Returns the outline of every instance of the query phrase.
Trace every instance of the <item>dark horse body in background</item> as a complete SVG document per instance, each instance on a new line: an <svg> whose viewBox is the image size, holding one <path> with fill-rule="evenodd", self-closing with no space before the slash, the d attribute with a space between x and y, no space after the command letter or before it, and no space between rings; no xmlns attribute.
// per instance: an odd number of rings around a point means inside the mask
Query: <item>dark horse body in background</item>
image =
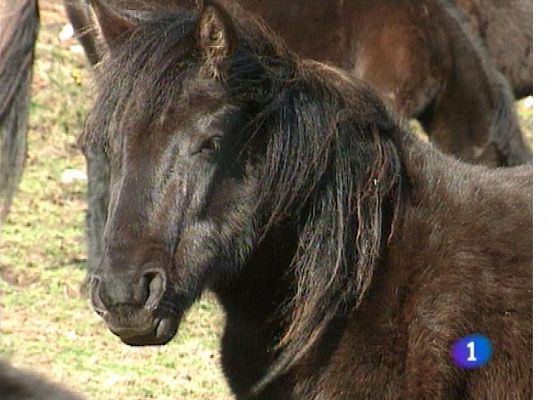
<svg viewBox="0 0 550 400"><path fill-rule="evenodd" d="M250 0L222 0L227 7L238 4L263 18L273 30L281 35L293 49L303 56L351 70L375 88L403 117L419 119L428 135L443 150L465 161L495 166L522 164L531 161L531 153L522 136L515 112L511 84L515 95L522 97L532 94L532 2L528 0L508 0L504 2L465 0L425 0L412 2L401 0L356 0L334 1L305 0L298 2ZM81 16L87 13L86 0L66 0L68 10L81 9L81 13L69 12L72 22L82 33L82 41L91 61L97 60L97 39L94 44L93 24ZM118 7L142 9L194 7L195 0L144 1L117 0ZM509 81L500 76L499 69Z"/></svg>
<svg viewBox="0 0 550 400"><path fill-rule="evenodd" d="M532 17L533 9L531 0L506 0L502 1L484 0L453 0L454 4L464 11L469 25L475 35L481 39L484 46L500 70L510 83L517 98L525 97L532 94L533 86L533 66Z"/></svg>
<svg viewBox="0 0 550 400"><path fill-rule="evenodd" d="M87 122L82 141L85 151L104 145L111 162L111 191L102 262L92 283L92 305L122 341L134 345L163 345L174 337L184 313L206 288L214 291L227 313L222 346L222 367L237 398L278 399L531 399L532 343L532 245L531 166L495 170L464 164L442 153L410 133L395 121L379 97L367 86L343 72L312 61L303 61L253 18L240 18L236 24L223 8L208 1L200 13L173 12L150 16L146 22L128 22L99 2L93 3L110 49L99 71L99 94ZM472 332L488 335L495 349L493 359L483 368L468 372L455 367L448 356L453 341Z"/></svg>
<svg viewBox="0 0 550 400"><path fill-rule="evenodd" d="M34 49L38 28L38 8L36 0L9 0L0 5L0 226L9 209L12 199L22 175L26 153L27 119L30 97L30 90Z"/></svg>
<svg viewBox="0 0 550 400"><path fill-rule="evenodd" d="M319 2L315 0L287 3L282 1L238 0L247 8L259 14L301 55L348 69L375 88L397 111L401 116L418 119L431 139L443 150L465 161L490 165L518 165L529 161L531 157L529 149L525 144L515 116L513 96L508 83L500 74L485 50L467 28L460 10L447 1L435 0L410 1L396 0L355 0ZM510 72L510 79L520 75L525 80L518 83L518 92L524 95L529 84L521 66L532 66L532 54L523 49L495 47L496 61L514 59L516 70L503 63L504 71ZM506 23L512 27L520 24L526 30L509 42L509 35L500 35L500 43L520 43L525 47L532 49L531 24L527 25L525 19L531 16L516 13L515 1L507 1L497 7L500 12L507 15ZM492 27L500 22L492 17L487 26ZM470 15L472 20L481 24L479 14ZM467 6L470 2L462 1L459 5ZM531 2L523 0L524 5Z"/></svg>

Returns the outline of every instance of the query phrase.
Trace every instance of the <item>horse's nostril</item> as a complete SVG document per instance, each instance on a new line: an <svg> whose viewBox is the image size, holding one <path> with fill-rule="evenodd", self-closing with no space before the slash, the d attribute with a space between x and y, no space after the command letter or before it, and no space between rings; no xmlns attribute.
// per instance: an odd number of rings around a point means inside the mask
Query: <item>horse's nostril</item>
<svg viewBox="0 0 550 400"><path fill-rule="evenodd" d="M101 316L105 316L108 312L106 307L103 301L100 296L101 279L94 275L91 279L90 293L91 303L94 310Z"/></svg>
<svg viewBox="0 0 550 400"><path fill-rule="evenodd" d="M160 302L165 292L166 288L166 275L163 269L156 269L154 270L150 270L145 273L144 277L148 283L148 297L144 306L144 308L151 309L155 309Z"/></svg>
<svg viewBox="0 0 550 400"><path fill-rule="evenodd" d="M160 269L146 271L139 279L132 284L128 284L126 280L116 278L111 276L109 280L95 276L91 278L90 296L92 305L95 311L103 317L112 312L116 314L124 313L124 308L137 309L144 308L150 310L155 310L162 298L166 289L166 276L164 271Z"/></svg>

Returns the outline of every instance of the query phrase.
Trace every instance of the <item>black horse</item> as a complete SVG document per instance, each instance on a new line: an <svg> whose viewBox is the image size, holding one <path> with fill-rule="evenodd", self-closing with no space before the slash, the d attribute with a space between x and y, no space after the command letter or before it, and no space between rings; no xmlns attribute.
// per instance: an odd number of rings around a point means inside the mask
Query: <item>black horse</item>
<svg viewBox="0 0 550 400"><path fill-rule="evenodd" d="M102 262L92 283L92 304L114 333L129 345L159 345L168 343L175 335L183 315L204 290L212 289L227 312L222 347L222 367L237 398L280 399L429 399L531 398L532 359L532 245L531 166L497 170L464 164L437 151L400 126L372 90L343 71L300 59L266 28L251 17L235 23L223 7L207 1L199 13L169 12L149 15L148 21L132 22L122 18L97 0L93 4L110 50L99 71L98 96L82 137L84 151L102 145L111 160L110 200ZM452 364L448 353L454 340L476 331L491 338L495 351L490 364L479 370L465 372Z"/></svg>
<svg viewBox="0 0 550 400"><path fill-rule="evenodd" d="M456 1L438 0L407 1L367 0L336 1L302 0L289 6L284 0L222 0L238 14L240 6L260 16L302 56L346 68L371 85L389 101L401 116L418 118L433 142L445 151L467 161L493 166L514 165L531 162L531 151L525 142L518 122L510 86L499 71L508 79L517 95L531 94L532 78L530 0L482 0L460 0ZM89 178L88 250L89 270L93 271L98 264L102 248L102 235L106 218L108 198L108 163L102 151L89 151L87 159ZM99 62L102 45L86 0L65 0L69 17L76 29L91 64ZM133 13L163 9L196 9L196 0L117 0L109 3Z"/></svg>

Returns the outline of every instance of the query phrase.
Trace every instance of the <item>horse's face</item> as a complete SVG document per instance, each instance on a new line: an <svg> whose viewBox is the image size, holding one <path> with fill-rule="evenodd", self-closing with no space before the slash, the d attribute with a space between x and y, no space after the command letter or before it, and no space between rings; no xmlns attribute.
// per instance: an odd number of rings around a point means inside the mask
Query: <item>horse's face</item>
<svg viewBox="0 0 550 400"><path fill-rule="evenodd" d="M111 173L110 200L103 257L92 285L92 303L97 312L105 319L110 329L126 343L134 345L164 344L174 336L183 313L208 285L229 274L241 263L254 238L254 204L257 181L253 173L255 166L247 152L243 152L241 112L238 107L228 104L223 86L217 79L204 76L204 70L188 74L175 107L161 112L162 116L145 132L117 132L109 138Z"/></svg>
<svg viewBox="0 0 550 400"><path fill-rule="evenodd" d="M182 311L193 302L207 284L231 272L240 261L235 249L244 249L251 240L255 179L247 171L233 134L240 118L237 111L213 99L209 99L213 112L190 106L169 129L164 129L134 138L122 135L117 145L119 154L112 156L111 188L108 220L105 232L105 248L93 293L93 303L104 316L112 331L129 344L148 344L163 343L171 339L176 330Z"/></svg>

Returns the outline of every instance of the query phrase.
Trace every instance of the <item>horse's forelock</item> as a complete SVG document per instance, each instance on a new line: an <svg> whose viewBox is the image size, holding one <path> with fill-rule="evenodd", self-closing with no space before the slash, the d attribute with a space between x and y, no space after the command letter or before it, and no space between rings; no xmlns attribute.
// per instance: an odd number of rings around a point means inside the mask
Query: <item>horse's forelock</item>
<svg viewBox="0 0 550 400"><path fill-rule="evenodd" d="M192 57L188 44L190 30L194 28L194 20L190 14L181 12L177 13L164 11L150 20L142 23L107 54L97 68L96 81L97 98L89 116L82 139L83 143L103 142L109 135L119 134L124 131L133 131L147 129L177 102L180 83L184 78L184 73Z"/></svg>
<svg viewBox="0 0 550 400"><path fill-rule="evenodd" d="M175 12L163 10L149 15L149 19L140 24L128 36L121 38L120 43L111 50L99 65L96 77L97 99L90 113L86 127L81 139L82 143L103 142L108 134L117 134L124 130L145 129L157 120L162 118L162 113L169 109L179 101L182 84L189 76L189 72L198 72L205 61L197 52L194 34L197 22L197 12L185 10ZM263 63L262 72L266 74L278 56L290 54L280 39L263 24L250 15L241 10L241 16L245 19L238 24L240 48L232 58L232 68L225 71L222 80L227 81L230 89L232 82L242 82L243 76L248 76L253 80L257 75L258 65ZM255 93L258 82L249 81L239 87L238 92ZM240 76L236 81L234 75Z"/></svg>

